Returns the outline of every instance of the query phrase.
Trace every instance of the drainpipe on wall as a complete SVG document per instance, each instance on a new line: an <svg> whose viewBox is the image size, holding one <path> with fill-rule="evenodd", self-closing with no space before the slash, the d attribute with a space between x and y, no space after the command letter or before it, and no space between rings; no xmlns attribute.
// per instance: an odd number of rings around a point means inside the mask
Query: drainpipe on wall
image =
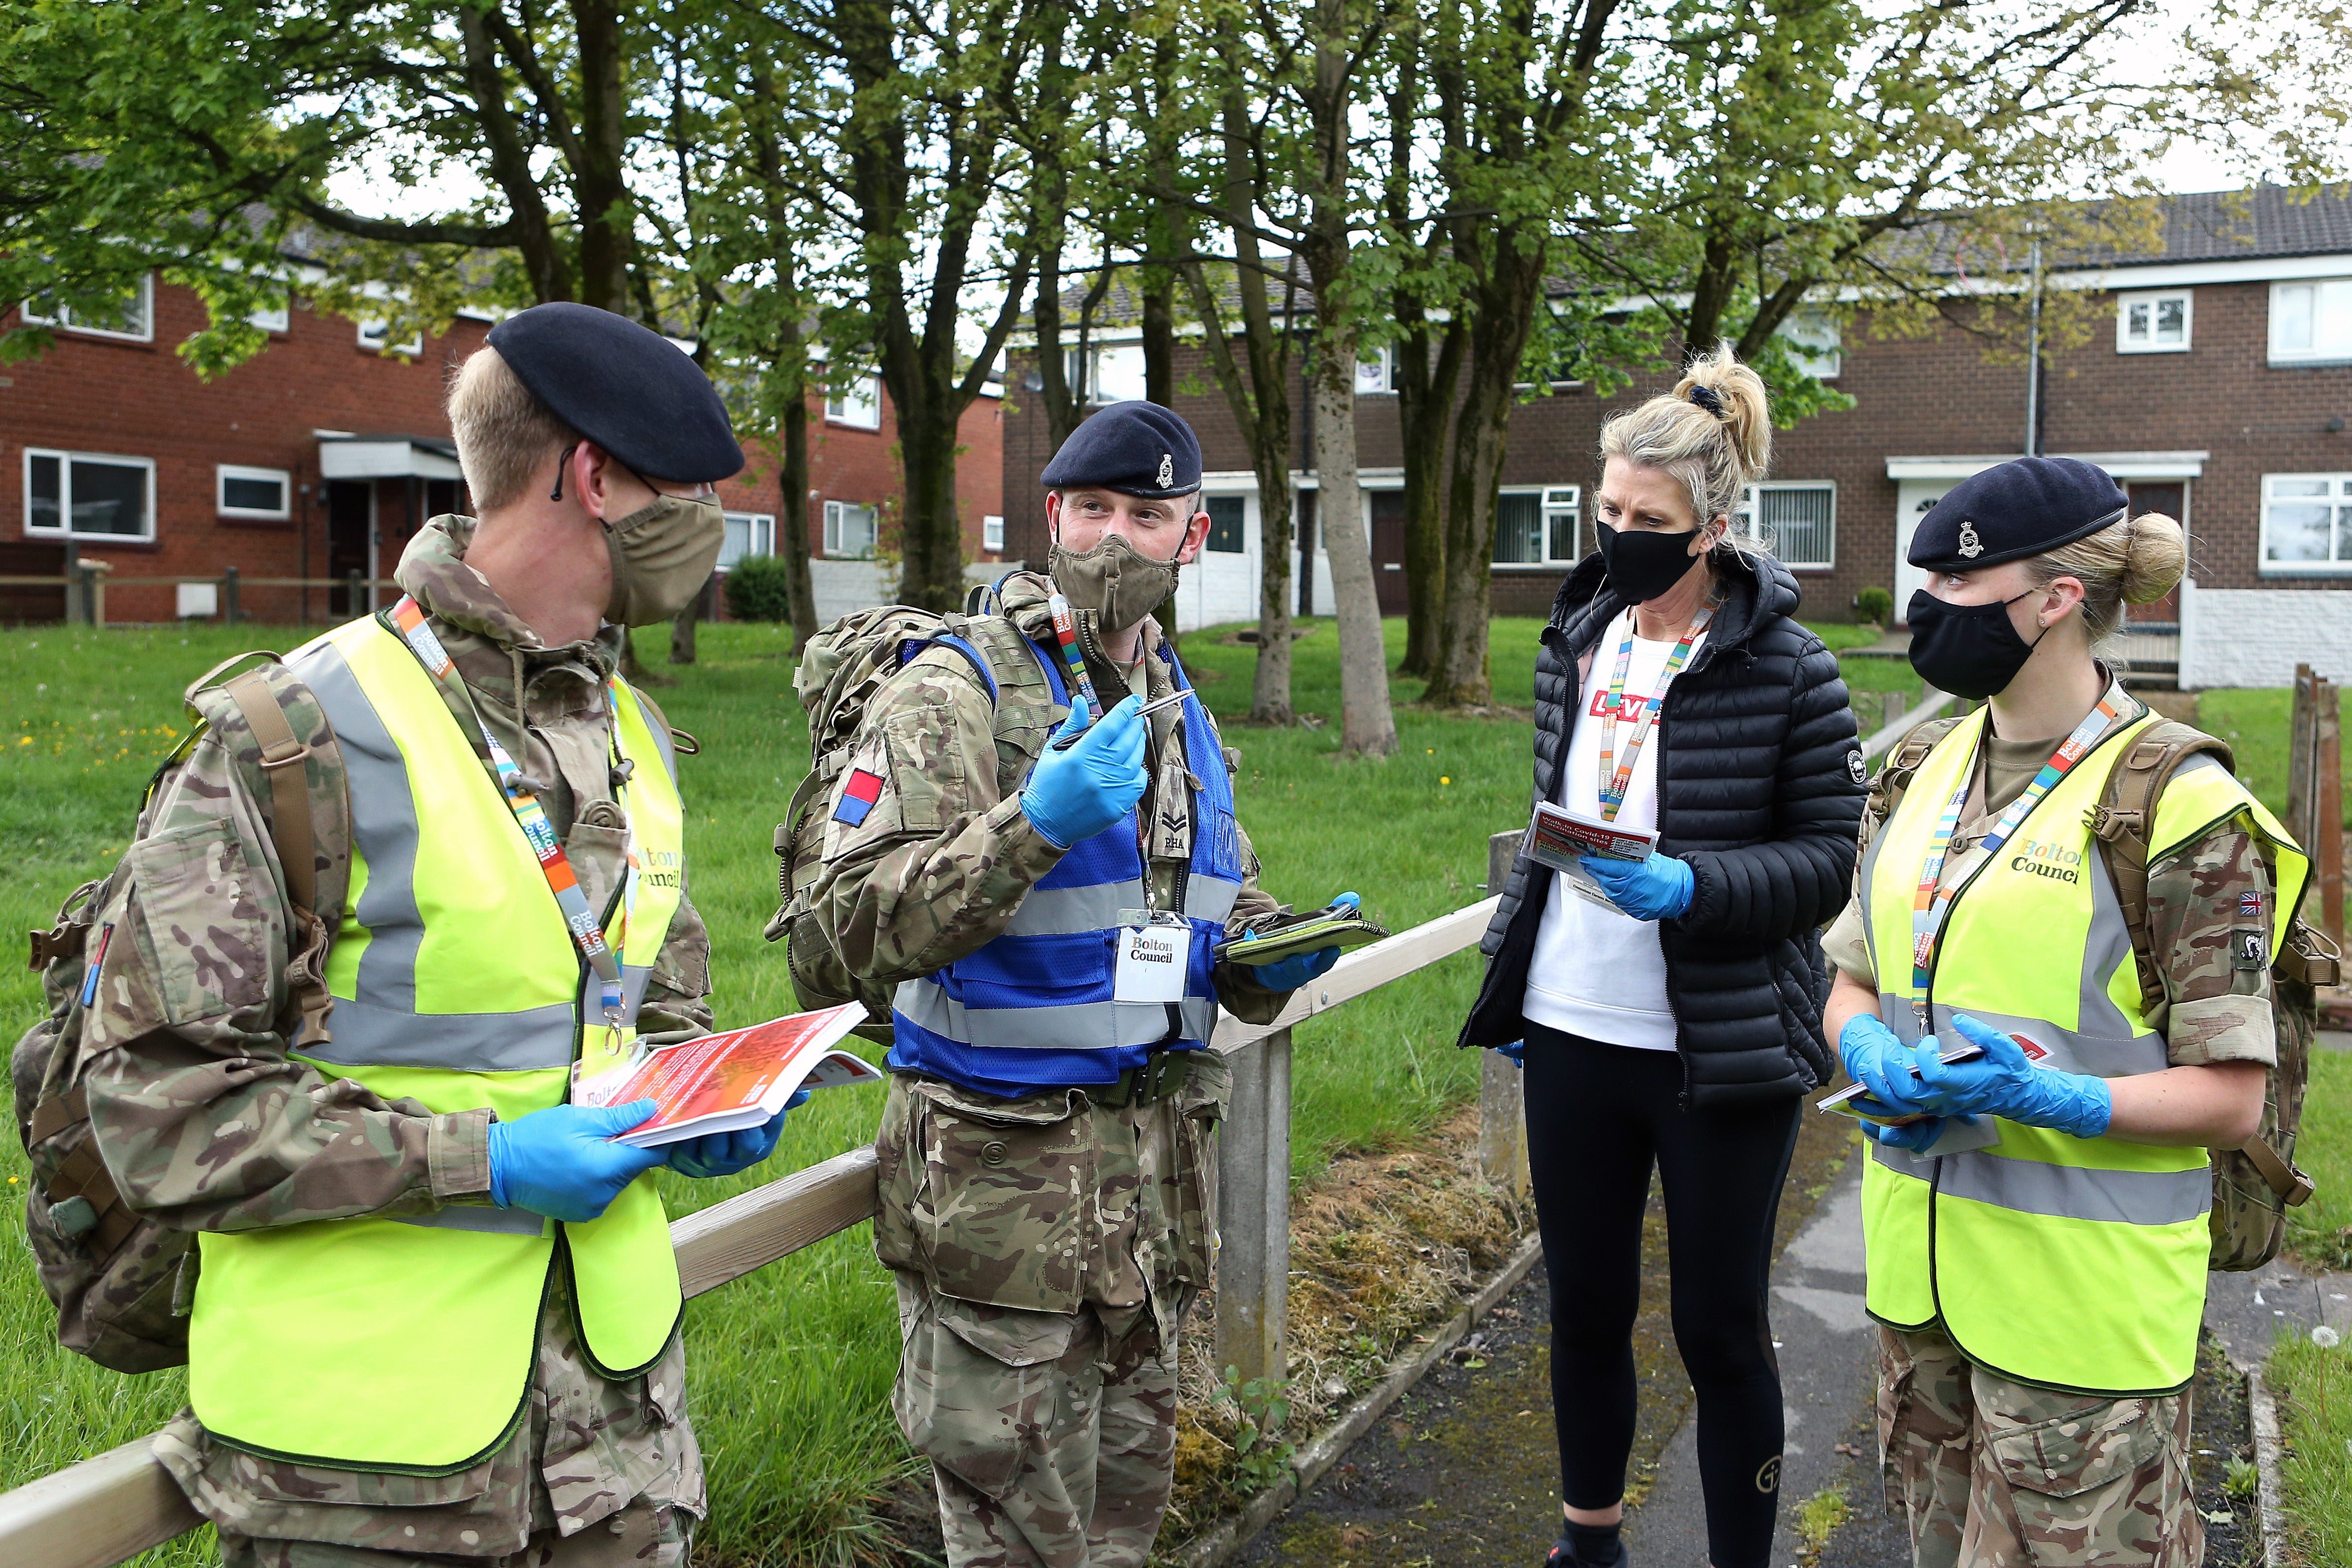
<svg viewBox="0 0 2352 1568"><path fill-rule="evenodd" d="M2029 456L2040 455L2042 422L2041 415L2042 351L2041 320L2042 298L2042 243L2037 235L2031 244L2031 288L2029 307L2029 359L2026 399L2024 454Z"/></svg>

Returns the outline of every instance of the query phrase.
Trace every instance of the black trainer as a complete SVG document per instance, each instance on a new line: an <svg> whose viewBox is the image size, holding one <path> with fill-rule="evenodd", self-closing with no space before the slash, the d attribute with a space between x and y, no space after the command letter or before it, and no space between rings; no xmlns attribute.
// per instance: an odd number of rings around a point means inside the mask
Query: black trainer
<svg viewBox="0 0 2352 1568"><path fill-rule="evenodd" d="M1578 1558L1570 1538L1563 1534L1548 1552L1542 1568L1631 1568L1630 1549L1621 1538L1617 1544L1617 1553L1612 1563L1604 1564L1588 1564Z"/></svg>

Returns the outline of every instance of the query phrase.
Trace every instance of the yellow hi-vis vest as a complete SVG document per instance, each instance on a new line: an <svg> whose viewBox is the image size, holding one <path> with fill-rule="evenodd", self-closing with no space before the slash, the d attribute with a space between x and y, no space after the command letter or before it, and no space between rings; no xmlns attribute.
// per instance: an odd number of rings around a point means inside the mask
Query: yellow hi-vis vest
<svg viewBox="0 0 2352 1568"><path fill-rule="evenodd" d="M2020 1382L2105 1396L2171 1392L2191 1379L2209 1260L2209 1151L2072 1135L1993 1119L1998 1145L1929 1159L1874 1144L1863 1184L1869 1312L1890 1326L1916 1329L1937 1320L1972 1363ZM2033 809L1995 856L1970 873L1949 904L1927 989L1932 1027L1945 1041L1958 1040L1950 1019L1959 1011L2034 1043L2044 1067L2113 1079L2166 1069L2167 1040L2147 1026L2126 924L2088 823L2106 780L2152 717L2116 727ZM1972 765L1989 710L1979 710L1935 746L1864 856L1860 879L1883 1019L1908 1043L1919 1034L1910 999L1914 894L1939 812ZM2212 757L2184 763L2160 794L2149 839L2150 863L2235 818L2267 844L2279 881L2264 950L2273 952L2302 894L2308 862L2282 827Z"/></svg>
<svg viewBox="0 0 2352 1568"><path fill-rule="evenodd" d="M215 1437L242 1450L322 1466L432 1476L476 1464L513 1432L527 1406L542 1301L557 1259L566 1262L581 1339L594 1367L614 1379L639 1375L667 1348L683 1305L663 1207L647 1172L593 1223L562 1225L521 1209L465 1205L398 1218L363 1216L201 1237L201 1270L189 1331L189 1396L195 1416ZM349 771L353 846L347 909L326 965L333 1002L325 1034L296 1041L292 1054L331 1079L351 1078L386 1100L415 1099L436 1113L488 1106L504 1122L568 1100L573 1060L607 1050L598 990L520 827L434 682L396 632L366 617L316 640L289 662L323 706ZM618 748L634 768L620 791L643 868L625 933L620 894L604 913L607 940L624 963L628 1030L682 893L682 814L669 746L631 691L614 682Z"/></svg>

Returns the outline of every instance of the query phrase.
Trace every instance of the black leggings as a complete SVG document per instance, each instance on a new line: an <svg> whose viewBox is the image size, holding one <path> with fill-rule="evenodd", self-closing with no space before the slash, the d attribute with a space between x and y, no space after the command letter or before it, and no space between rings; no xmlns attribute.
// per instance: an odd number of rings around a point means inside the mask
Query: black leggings
<svg viewBox="0 0 2352 1568"><path fill-rule="evenodd" d="M1553 1397L1566 1503L1580 1510L1602 1510L1622 1499L1637 1406L1632 1334L1638 1309L1643 1219L1654 1161L1661 1175L1667 1218L1673 1329L1696 1397L1698 1450L1713 1568L1764 1568L1769 1560L1784 1431L1782 1397L1769 1319L1769 1269L1776 1211L1796 1138L1799 1100L1727 1111L1686 1112L1676 1103L1684 1075L1678 1053L1600 1043L1528 1023L1524 1090L1532 1174L1551 1293Z"/></svg>

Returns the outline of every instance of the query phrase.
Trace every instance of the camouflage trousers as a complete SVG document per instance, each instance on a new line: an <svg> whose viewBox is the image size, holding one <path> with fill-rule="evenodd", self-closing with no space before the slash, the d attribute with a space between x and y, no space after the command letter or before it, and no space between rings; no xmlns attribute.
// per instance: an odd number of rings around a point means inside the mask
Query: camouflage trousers
<svg viewBox="0 0 2352 1568"><path fill-rule="evenodd" d="M2190 1396L2108 1398L2052 1391L2011 1381L1971 1364L1937 1326L1908 1333L1879 1325L1878 1432L1890 1505L1906 1512L1916 1568L2195 1568L2203 1557L2203 1525L2192 1501L2187 1460L2190 1419Z"/></svg>
<svg viewBox="0 0 2352 1568"><path fill-rule="evenodd" d="M1209 1273L1215 1243L1213 1122L1230 1077L1221 1061L1204 1056L1179 1093L1141 1106L1097 1106L1081 1089L1003 1100L906 1074L894 1079L877 1144L883 1205L876 1225L877 1255L897 1272L903 1350L893 1409L908 1441L932 1463L950 1568L1141 1568L1158 1531L1172 1483L1179 1325Z"/></svg>
<svg viewBox="0 0 2352 1568"><path fill-rule="evenodd" d="M687 1562L695 1520L685 1511L641 1497L616 1513L566 1538L552 1525L535 1531L520 1552L492 1558L383 1552L326 1542L273 1540L220 1533L223 1568L682 1568Z"/></svg>

